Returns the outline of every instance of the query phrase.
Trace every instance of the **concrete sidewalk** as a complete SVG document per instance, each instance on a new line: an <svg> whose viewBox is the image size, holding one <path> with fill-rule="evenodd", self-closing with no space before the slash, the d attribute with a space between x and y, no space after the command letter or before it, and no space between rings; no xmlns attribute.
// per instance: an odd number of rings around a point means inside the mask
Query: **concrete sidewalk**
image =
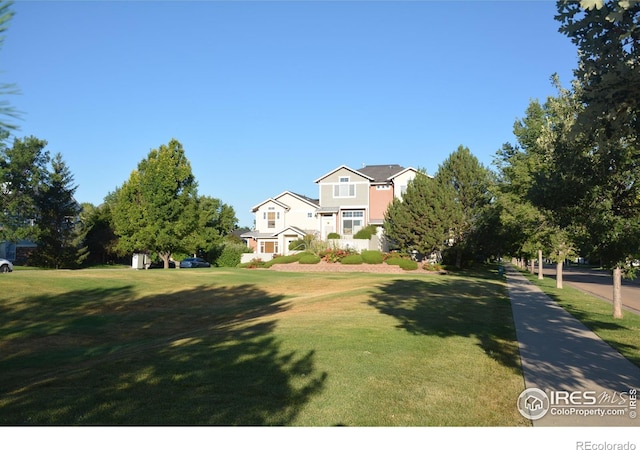
<svg viewBox="0 0 640 450"><path fill-rule="evenodd" d="M533 421L533 426L640 426L640 418L635 417L640 411L640 404L633 405L630 390L640 390L640 369L625 358L552 300L511 266L505 266L506 274L524 375L526 389L537 388L545 392L548 400L543 407L548 411L543 417ZM624 413L620 416L610 415L616 413ZM525 400L525 394L518 404Z"/></svg>

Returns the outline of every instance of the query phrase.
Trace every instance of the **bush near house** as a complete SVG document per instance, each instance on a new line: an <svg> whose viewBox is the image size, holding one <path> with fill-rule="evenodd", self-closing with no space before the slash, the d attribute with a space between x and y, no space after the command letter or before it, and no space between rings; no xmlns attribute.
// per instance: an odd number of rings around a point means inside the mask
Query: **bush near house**
<svg viewBox="0 0 640 450"><path fill-rule="evenodd" d="M343 258L344 258L352 254L358 253L355 250L349 249L331 248L333 249L327 249L321 252L320 252L319 256L324 260L328 262L333 263L341 262Z"/></svg>
<svg viewBox="0 0 640 450"><path fill-rule="evenodd" d="M274 257L273 259L265 263L264 267L268 268L269 267L276 264L289 264L295 262L299 260L301 254L292 254L294 255L278 256Z"/></svg>
<svg viewBox="0 0 640 450"><path fill-rule="evenodd" d="M340 239L340 235L338 233L332 232L327 235L327 239Z"/></svg>
<svg viewBox="0 0 640 450"><path fill-rule="evenodd" d="M374 225L368 225L367 227L363 228L357 232L354 236L354 239L363 239L370 240L372 236L376 234L377 232L377 227Z"/></svg>
<svg viewBox="0 0 640 450"><path fill-rule="evenodd" d="M240 264L241 260L241 255L250 251L244 244L240 243L227 242L224 245L220 254L215 261L215 265L218 267L236 267Z"/></svg>
<svg viewBox="0 0 640 450"><path fill-rule="evenodd" d="M364 263L369 264L382 264L384 259L382 252L375 250L363 250L361 253L362 258Z"/></svg>
<svg viewBox="0 0 640 450"><path fill-rule="evenodd" d="M299 264L316 264L320 262L321 260L322 259L318 256L314 254L310 253L303 253L298 260Z"/></svg>
<svg viewBox="0 0 640 450"><path fill-rule="evenodd" d="M361 255L359 254L351 254L341 259L340 263L343 264L347 264L352 265L361 264L363 263L363 259Z"/></svg>

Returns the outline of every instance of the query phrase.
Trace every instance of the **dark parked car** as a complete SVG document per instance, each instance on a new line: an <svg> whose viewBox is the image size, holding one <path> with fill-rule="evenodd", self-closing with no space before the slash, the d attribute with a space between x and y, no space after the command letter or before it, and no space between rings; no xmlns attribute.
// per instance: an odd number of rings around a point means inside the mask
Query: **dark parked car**
<svg viewBox="0 0 640 450"><path fill-rule="evenodd" d="M189 257L191 258L186 258L180 262L180 268L193 268L208 267L212 266L208 262L201 258L193 257Z"/></svg>

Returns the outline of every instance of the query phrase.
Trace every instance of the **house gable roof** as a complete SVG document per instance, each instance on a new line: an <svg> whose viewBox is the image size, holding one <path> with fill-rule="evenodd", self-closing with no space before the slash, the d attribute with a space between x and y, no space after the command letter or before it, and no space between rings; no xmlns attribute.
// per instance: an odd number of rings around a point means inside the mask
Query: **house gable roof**
<svg viewBox="0 0 640 450"><path fill-rule="evenodd" d="M285 233L291 231L297 234L302 237L303 237L308 233L303 230L297 227L293 226L290 226L284 229L283 229L278 232L273 234L273 236L277 236Z"/></svg>
<svg viewBox="0 0 640 450"><path fill-rule="evenodd" d="M289 191L284 191L284 192L273 198L277 200L288 194L316 208L320 207L319 206L319 200L317 199L313 199L309 197Z"/></svg>
<svg viewBox="0 0 640 450"><path fill-rule="evenodd" d="M324 179L330 175L342 169L345 169L371 181L373 181L373 178L359 171L353 169L345 165L343 165L329 172L315 180L314 182L317 183Z"/></svg>
<svg viewBox="0 0 640 450"><path fill-rule="evenodd" d="M412 167L407 167L409 168L405 168L397 173L388 178L391 179L395 178L403 174L411 171L415 173L416 173L420 172Z"/></svg>
<svg viewBox="0 0 640 450"><path fill-rule="evenodd" d="M252 212L255 212L261 207L267 203L272 202L288 211L290 208L289 206L281 202L280 202L273 198L268 198L259 204L255 206L252 208Z"/></svg>
<svg viewBox="0 0 640 450"><path fill-rule="evenodd" d="M395 176L406 169L400 165L394 164L390 164L388 165L371 165L365 166L359 170L359 172L368 176L375 182L383 182L391 180Z"/></svg>

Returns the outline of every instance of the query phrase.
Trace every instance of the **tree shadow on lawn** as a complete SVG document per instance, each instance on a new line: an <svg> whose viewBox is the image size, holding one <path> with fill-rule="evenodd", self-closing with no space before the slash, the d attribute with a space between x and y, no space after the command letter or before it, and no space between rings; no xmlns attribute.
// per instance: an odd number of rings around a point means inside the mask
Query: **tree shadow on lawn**
<svg viewBox="0 0 640 450"><path fill-rule="evenodd" d="M510 304L503 288L492 281L476 279L468 280L456 277L444 283L436 283L425 280L394 280L380 287L381 293L368 302L381 312L397 319L400 327L414 334L432 335L444 338L456 336L475 337L478 344L487 355L517 373L521 373L521 368Z"/></svg>
<svg viewBox="0 0 640 450"><path fill-rule="evenodd" d="M251 285L232 287L205 287L139 298L132 287L73 291L65 295L31 297L17 305L0 306L0 416L0 424L117 424L162 425L185 424L242 425L286 425L293 421L304 404L322 390L327 375L316 371L313 351L284 353L273 332L276 325L275 315L289 308L281 296L273 296Z"/></svg>

